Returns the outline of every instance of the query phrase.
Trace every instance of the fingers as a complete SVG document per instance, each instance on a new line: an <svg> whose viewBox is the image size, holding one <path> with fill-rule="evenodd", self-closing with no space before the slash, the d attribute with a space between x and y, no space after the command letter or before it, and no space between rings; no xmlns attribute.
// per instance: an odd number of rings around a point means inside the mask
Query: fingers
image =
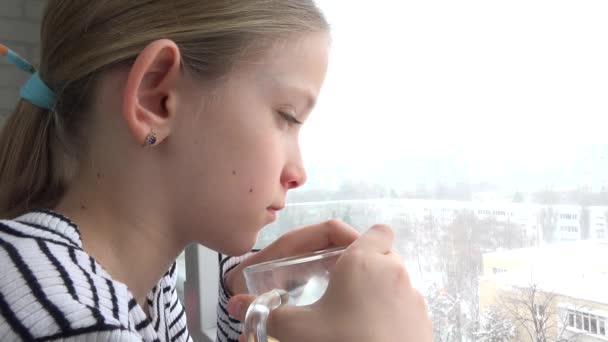
<svg viewBox="0 0 608 342"><path fill-rule="evenodd" d="M352 245L348 250L361 250L367 252L373 252L383 254L388 254L392 252L394 237L394 232L388 225L374 225L357 240Z"/></svg>
<svg viewBox="0 0 608 342"><path fill-rule="evenodd" d="M307 332L302 329L302 324L289 324L302 321L302 313L308 311L308 308L286 305L273 310L270 314L267 323L267 328L268 334L277 337L295 335L305 336ZM229 300L228 307L229 314L244 323L247 310L256 297L249 295L237 295ZM239 336L239 342L245 342L245 335ZM269 341L276 341L269 336ZM303 324L307 328L310 326Z"/></svg>
<svg viewBox="0 0 608 342"><path fill-rule="evenodd" d="M276 245L283 249L282 254L286 256L309 252L316 250L325 249L329 247L348 246L358 238L360 234L357 230L340 220L333 219L321 223L297 229L285 234L279 239L280 243Z"/></svg>
<svg viewBox="0 0 608 342"><path fill-rule="evenodd" d="M348 246L360 236L359 232L345 223L339 220L330 220L325 222L293 230L285 234L261 251L248 258L242 265L246 266L270 260L274 260L297 255L339 246Z"/></svg>
<svg viewBox="0 0 608 342"><path fill-rule="evenodd" d="M300 307L289 305L285 305L274 310L270 313L267 323L267 329L268 335L272 336L281 341L288 341L290 336L311 336L310 327L316 327L314 323L308 321L312 313L309 307ZM274 340L269 340L269 342Z"/></svg>
<svg viewBox="0 0 608 342"><path fill-rule="evenodd" d="M227 309L230 315L235 318L241 321L244 321L249 305L255 300L255 296L242 294L241 295L237 295L233 297L229 300Z"/></svg>

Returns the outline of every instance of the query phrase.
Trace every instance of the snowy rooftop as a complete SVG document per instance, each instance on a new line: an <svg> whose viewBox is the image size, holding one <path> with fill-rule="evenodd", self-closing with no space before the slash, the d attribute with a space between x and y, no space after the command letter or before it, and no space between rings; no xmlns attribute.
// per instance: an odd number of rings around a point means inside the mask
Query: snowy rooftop
<svg viewBox="0 0 608 342"><path fill-rule="evenodd" d="M501 273L485 275L482 279L493 280L501 284L520 287L527 287L535 283L541 290L575 298L596 302L608 304L608 241L575 241L577 242L561 243L533 248L524 248L507 251L484 254L484 262L491 262L500 265L496 260L512 263L513 267Z"/></svg>

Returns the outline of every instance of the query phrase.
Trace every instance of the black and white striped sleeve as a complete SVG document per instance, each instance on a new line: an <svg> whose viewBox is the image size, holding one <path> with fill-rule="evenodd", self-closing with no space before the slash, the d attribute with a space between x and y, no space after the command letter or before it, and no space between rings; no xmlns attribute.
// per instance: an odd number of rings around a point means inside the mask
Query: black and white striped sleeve
<svg viewBox="0 0 608 342"><path fill-rule="evenodd" d="M224 257L223 259L221 254L219 254L219 265L220 279L218 307L217 314L218 314L217 323L217 342L238 342L239 338L243 330L243 326L242 322L228 314L227 306L228 302L232 295L225 286L224 281L225 274L233 269L248 257L259 250L253 250L253 251L242 256L234 257Z"/></svg>

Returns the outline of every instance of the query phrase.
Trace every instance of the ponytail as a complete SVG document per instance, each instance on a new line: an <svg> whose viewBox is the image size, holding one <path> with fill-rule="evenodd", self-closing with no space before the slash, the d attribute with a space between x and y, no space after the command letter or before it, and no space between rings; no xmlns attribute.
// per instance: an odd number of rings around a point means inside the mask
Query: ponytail
<svg viewBox="0 0 608 342"><path fill-rule="evenodd" d="M57 165L63 155L57 140L54 135L55 127L54 113L48 110L40 108L22 99L20 99L15 111L7 118L0 133L0 219L12 218L36 208L46 208L53 207L64 193L70 172L63 172ZM66 171L66 165L62 168Z"/></svg>

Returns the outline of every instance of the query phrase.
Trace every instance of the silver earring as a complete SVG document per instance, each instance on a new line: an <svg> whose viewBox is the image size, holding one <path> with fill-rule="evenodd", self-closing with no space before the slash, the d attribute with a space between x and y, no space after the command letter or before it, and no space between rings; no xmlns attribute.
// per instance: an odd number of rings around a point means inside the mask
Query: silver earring
<svg viewBox="0 0 608 342"><path fill-rule="evenodd" d="M150 131L145 138L144 142L143 147L151 147L155 145L157 141L156 134L152 131Z"/></svg>

